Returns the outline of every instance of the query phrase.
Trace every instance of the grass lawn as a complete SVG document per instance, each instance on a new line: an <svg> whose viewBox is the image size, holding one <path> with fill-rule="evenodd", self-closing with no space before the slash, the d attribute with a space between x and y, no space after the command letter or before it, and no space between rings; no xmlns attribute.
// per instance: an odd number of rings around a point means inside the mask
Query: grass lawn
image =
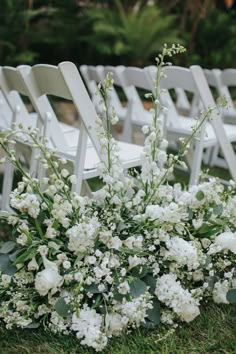
<svg viewBox="0 0 236 354"><path fill-rule="evenodd" d="M202 314L196 320L189 324L185 324L177 329L174 333L170 333L165 329L157 329L150 331L142 329L133 331L128 335L111 340L109 346L101 353L112 354L212 354L236 354L236 306L222 306L210 305L202 310ZM0 341L1 345L0 354L82 354L94 353L94 351L78 344L78 340L72 336L67 336L55 335L38 330L6 330L0 327Z"/></svg>

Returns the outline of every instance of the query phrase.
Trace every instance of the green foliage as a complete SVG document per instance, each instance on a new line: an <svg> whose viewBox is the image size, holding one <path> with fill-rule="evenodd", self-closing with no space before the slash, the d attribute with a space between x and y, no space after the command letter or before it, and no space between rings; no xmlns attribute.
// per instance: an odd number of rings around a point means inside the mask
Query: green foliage
<svg viewBox="0 0 236 354"><path fill-rule="evenodd" d="M235 67L236 47L235 48L236 26L236 12L227 13L223 12L218 9L212 10L207 18L203 19L200 23L196 34L193 53L189 61L192 64L199 64L203 67L208 68L220 68Z"/></svg>
<svg viewBox="0 0 236 354"><path fill-rule="evenodd" d="M55 309L58 314L62 317L66 317L70 315L70 313L71 307L66 303L64 298L62 297L60 298L59 298L55 304Z"/></svg>
<svg viewBox="0 0 236 354"><path fill-rule="evenodd" d="M160 51L164 43L180 42L175 24L177 19L171 15L163 15L162 10L153 5L142 8L137 6L132 7L125 11L124 7L119 0L115 0L116 9L105 8L92 8L85 13L89 17L93 32L88 34L86 40L94 51L100 54L107 62L112 60L117 64L131 64L141 66L148 63L151 57Z"/></svg>
<svg viewBox="0 0 236 354"><path fill-rule="evenodd" d="M16 268L13 266L11 261L10 260L9 256L6 254L1 254L0 257L0 272L1 272L8 275L12 275L16 272Z"/></svg>
<svg viewBox="0 0 236 354"><path fill-rule="evenodd" d="M229 290L226 297L229 303L234 304L236 304L236 289L232 289L230 290Z"/></svg>

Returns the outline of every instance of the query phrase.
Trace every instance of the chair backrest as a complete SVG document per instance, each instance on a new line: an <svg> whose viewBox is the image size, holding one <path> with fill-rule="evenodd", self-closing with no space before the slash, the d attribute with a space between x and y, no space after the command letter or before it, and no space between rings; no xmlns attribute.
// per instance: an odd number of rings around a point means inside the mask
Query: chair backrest
<svg viewBox="0 0 236 354"><path fill-rule="evenodd" d="M82 121L82 126L80 132L81 136L83 128L85 128L91 139L98 154L100 154L100 144L96 132L96 120L97 114L82 80L82 79L75 65L70 62L61 62L58 66L46 65L36 65L31 68L27 66L19 66L17 69L25 84L26 85L28 94L36 110L41 117L45 116L48 112L50 105L49 101L47 101L47 106L45 106L45 99L46 95L51 95L66 99L73 101L76 109Z"/></svg>
<svg viewBox="0 0 236 354"><path fill-rule="evenodd" d="M0 130L8 129L11 125L12 119L12 113L13 113L6 99L6 98L1 89L0 90Z"/></svg>
<svg viewBox="0 0 236 354"><path fill-rule="evenodd" d="M219 71L213 70L217 78L219 94L221 95L225 95L228 101L229 111L231 111L235 116L235 122L236 120L236 110L234 106L233 100L230 91L231 86L236 88L236 69L225 69L221 71L219 75ZM225 113L227 114L227 110Z"/></svg>
<svg viewBox="0 0 236 354"><path fill-rule="evenodd" d="M195 65L190 67L189 69L180 67L171 66L165 68L165 73L168 77L161 80L161 88L168 90L178 87L191 92L199 96L205 111L210 107L214 108L216 105L205 76L203 70L200 66ZM223 125L221 114L215 110L214 110L211 115L212 120L210 122L212 125L217 139L229 167L232 176L236 181L236 159L234 151L229 141ZM192 164L195 165L199 165L199 171L202 158L203 144L204 140L205 128L206 123L202 125L202 127L199 136L199 142L197 139ZM192 179L191 184L195 183L196 181Z"/></svg>
<svg viewBox="0 0 236 354"><path fill-rule="evenodd" d="M114 84L117 86L121 87L124 93L128 103L128 106L132 106L132 112L128 112L132 114L132 117L126 117L126 119L130 119L132 121L134 118L136 122L140 121L141 123L143 120L143 115L144 109L142 101L140 97L134 84L129 82L127 82L127 78L126 73L129 68L120 65L120 66L113 67L115 66L105 66L104 69L105 73L112 72L113 74Z"/></svg>
<svg viewBox="0 0 236 354"><path fill-rule="evenodd" d="M6 67L0 67L0 86L1 96L0 94L1 102L2 114L5 118L7 129L11 126L13 118L17 124L22 124L25 126L36 126L36 116L29 114L24 103L23 102L19 94L27 95L25 89L24 84L16 72L16 68Z"/></svg>
<svg viewBox="0 0 236 354"><path fill-rule="evenodd" d="M144 90L149 91L151 90L150 83L149 79L147 77L144 69L143 68L131 67L126 67L124 73L124 80L127 86L133 86Z"/></svg>
<svg viewBox="0 0 236 354"><path fill-rule="evenodd" d="M143 116L144 108L143 103L138 93L138 89L144 90L148 92L153 92L153 83L151 83L150 79L146 72L144 68L130 67L125 67L123 70L118 68L117 70L120 76L122 76L123 88L129 100L135 102L134 107L135 107L134 111L135 113L136 119L142 122L144 121Z"/></svg>
<svg viewBox="0 0 236 354"><path fill-rule="evenodd" d="M38 91L40 88L42 79L41 78L37 84L33 80L29 88L28 84L28 80L27 82L28 75L31 71L31 66L21 66L20 71L23 67L24 76L21 75L19 70L15 68L11 67L3 67L2 72L6 85L8 93L7 97L12 108L16 107L20 97L19 94L27 96L30 100L38 115L38 125L40 128L44 127L45 129L45 124L47 124L47 137L50 143L54 148L63 149L67 148L67 143L65 138L62 132L55 114L46 96L41 97L39 105L35 106L34 97L38 95L35 94L36 86ZM50 79L47 77L44 78L45 82L50 85ZM30 124L24 120L23 125L26 126ZM27 116L29 121L29 113Z"/></svg>

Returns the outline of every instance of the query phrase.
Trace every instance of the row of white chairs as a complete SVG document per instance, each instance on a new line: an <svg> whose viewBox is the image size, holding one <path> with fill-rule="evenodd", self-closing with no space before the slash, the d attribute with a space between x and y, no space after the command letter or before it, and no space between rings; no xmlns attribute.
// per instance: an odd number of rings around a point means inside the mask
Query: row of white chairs
<svg viewBox="0 0 236 354"><path fill-rule="evenodd" d="M203 71L200 67L192 66L190 69L178 67L167 67L165 70L168 77L161 81L161 87L168 89L167 93L161 95L162 103L168 107L167 115L164 119L164 131L168 140L172 142L178 142L180 137L189 137L192 133L192 126L196 125L194 118L201 110L206 109L210 106L214 107L216 103L209 88L216 80L219 94L223 94L229 97L229 90L224 86L229 85L236 85L236 80L226 81L226 78L221 84L220 72L222 77L229 76L227 71L217 71L218 79L214 79L216 75L215 71ZM122 138L126 141L131 141L133 128L136 125L148 124L151 118L145 110L138 94L138 89L143 89L147 91L154 91L153 80L156 74L156 66L150 66L142 69L138 68L120 66L116 67L108 66L91 66L83 65L79 68L81 72L96 106L96 95L97 85L105 76L108 71L113 73L114 85L122 88L126 97L128 104L128 109L123 107L115 90L111 94L110 101L120 115L120 119L124 121L124 126ZM202 159L206 163L223 167L228 166L233 177L235 175L234 160L234 154L230 142L236 141L236 126L223 123L224 116L226 111L224 109L222 118L218 116L212 121L207 121L202 130L202 148L196 148L196 140L192 147L192 155L190 184L197 183L199 176ZM220 146L225 158L218 157L218 153ZM176 102L172 99L173 95L170 90L174 90L177 97ZM187 92L191 92L192 101L188 99ZM231 111L231 118L234 112L232 107ZM231 74L234 70L230 70ZM201 79L198 79L198 74Z"/></svg>
<svg viewBox="0 0 236 354"><path fill-rule="evenodd" d="M99 175L97 166L99 161L106 158L101 153L100 143L97 134L96 120L97 114L79 73L75 65L70 62L63 62L57 66L45 65L11 67L2 67L0 71L0 86L2 98L2 108L0 112L0 121L4 115L5 120L2 129L10 127L13 121L16 123L22 123L25 127L29 126L38 127L43 134L49 141L48 148L57 150L58 156L65 158L73 163L73 172L77 177L77 183L75 189L77 193L81 192L82 181ZM51 95L72 101L80 118L80 129L76 129L64 124L60 124L46 95ZM122 142L118 142L120 150L120 155L124 168L134 167L140 165L140 155L143 147L132 144ZM12 187L13 175L13 167L8 163L6 163L4 174L4 178L2 194L2 210L9 210L9 195ZM36 114L29 114L26 109L20 95L27 96L35 109ZM37 176L38 172L33 151L31 162L31 173Z"/></svg>
<svg viewBox="0 0 236 354"><path fill-rule="evenodd" d="M80 193L82 182L99 175L97 165L100 160L106 158L101 153L100 144L96 131L96 120L97 114L93 105L97 106L97 97L91 92L95 104L93 104L77 69L73 63L63 62L57 66L45 65L10 67L2 67L0 71L0 105L0 127L4 129L11 126L12 122L21 123L25 126L29 125L38 127L49 140L48 148L56 149L58 156L67 158L73 165L73 170L77 178L76 192ZM145 111L136 88L153 91L154 87L153 79L156 74L156 67L150 67L145 69L133 68L119 68L124 73L122 81L117 73L117 68L107 67L104 72L113 72L116 85L125 85L125 93L129 99L128 108L123 107L115 90L110 99L110 103L115 106L118 115L122 116L123 111L124 130L129 142L118 142L121 159L125 168L134 167L140 165L141 146L130 143L130 132L132 132L133 123L137 125L150 124L151 116L149 112ZM187 90L200 98L204 108L213 107L215 103L202 69L198 66L194 66L189 69L177 67L166 67L167 78L162 80L161 87L168 90L162 97L164 103L169 106L168 116L163 120L167 122L167 137L173 135L180 137L190 135L193 119L179 116L168 91L172 89ZM190 184L197 183L200 172L204 148L220 144L232 176L236 180L236 160L230 141L236 141L236 132L230 127L222 122L221 117L214 112L213 122L204 124L194 145ZM51 95L72 101L79 115L81 124L79 130L59 122L46 95ZM2 210L9 209L9 195L12 187L13 171L12 167L7 163L5 168L2 198ZM20 95L27 96L30 100L37 114L28 114ZM37 176L38 172L34 157L34 151L32 148L31 173ZM92 85L96 88L97 81L94 77L98 70L93 70L94 74L87 82L89 90ZM183 123L187 118L192 123L187 126ZM92 75L88 69L84 75ZM114 103L118 101L119 107Z"/></svg>

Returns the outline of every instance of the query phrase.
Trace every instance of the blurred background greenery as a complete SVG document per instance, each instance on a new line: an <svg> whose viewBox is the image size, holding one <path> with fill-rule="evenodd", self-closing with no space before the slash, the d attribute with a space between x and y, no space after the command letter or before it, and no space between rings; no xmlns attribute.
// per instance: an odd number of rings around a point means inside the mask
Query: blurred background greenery
<svg viewBox="0 0 236 354"><path fill-rule="evenodd" d="M187 54L178 58L178 64L189 66L197 63L206 68L220 67L218 68L235 67L236 49L236 1L229 0L90 0L1 0L0 9L0 65L10 65L44 63L57 64L61 61L69 60L78 64L117 64L141 66L151 64L155 56L165 43L180 43L186 46Z"/></svg>

